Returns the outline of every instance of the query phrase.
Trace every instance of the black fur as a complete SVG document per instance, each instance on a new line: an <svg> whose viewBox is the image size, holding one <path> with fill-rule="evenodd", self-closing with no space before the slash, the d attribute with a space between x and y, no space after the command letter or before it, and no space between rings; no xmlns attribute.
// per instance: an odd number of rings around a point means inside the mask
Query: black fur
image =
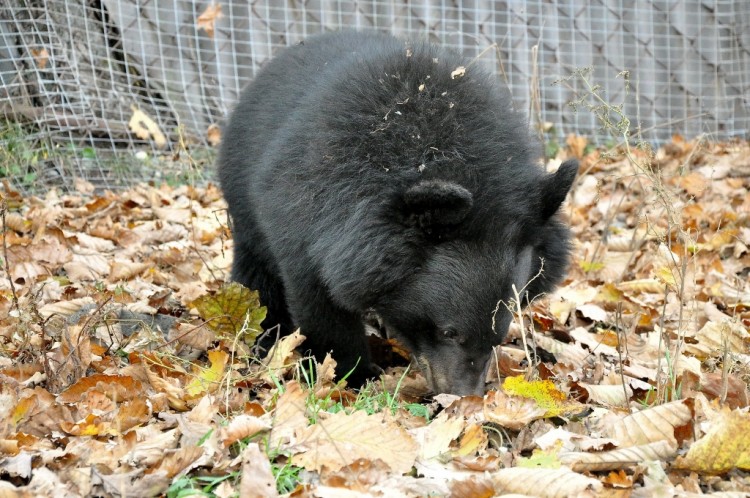
<svg viewBox="0 0 750 498"><path fill-rule="evenodd" d="M409 347L434 390L462 394L482 392L492 346L504 339L511 316L500 301L510 302L512 283L520 290L544 263L544 272L526 288L533 296L550 290L562 279L569 255L569 231L555 216L576 175L577 162L564 163L555 175L546 174L538 164L539 147L529 136L526 118L512 109L509 92L490 74L456 54L427 43L410 44L385 35L347 32L313 37L282 52L267 64L244 92L225 130L219 161L219 176L232 220L235 245L232 279L259 291L269 311L264 327L281 326L282 335L298 325L307 337L306 347L319 357L332 350L340 375L356 367L352 381L358 383L374 373L364 333L362 314L373 309L382 320L387 331ZM464 76L450 76L458 66L467 66Z"/></svg>

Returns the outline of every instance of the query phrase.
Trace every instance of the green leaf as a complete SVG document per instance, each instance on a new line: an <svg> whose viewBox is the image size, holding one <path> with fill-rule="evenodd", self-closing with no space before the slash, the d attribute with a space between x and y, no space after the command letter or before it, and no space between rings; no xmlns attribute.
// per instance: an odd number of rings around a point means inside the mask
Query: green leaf
<svg viewBox="0 0 750 498"><path fill-rule="evenodd" d="M244 340L249 345L254 344L255 340L263 331L261 323L266 317L267 310L266 306L261 306L258 292L250 290L238 283L232 282L223 286L216 293L203 295L189 304L196 308L209 327L221 337L234 337L240 333L244 333Z"/></svg>

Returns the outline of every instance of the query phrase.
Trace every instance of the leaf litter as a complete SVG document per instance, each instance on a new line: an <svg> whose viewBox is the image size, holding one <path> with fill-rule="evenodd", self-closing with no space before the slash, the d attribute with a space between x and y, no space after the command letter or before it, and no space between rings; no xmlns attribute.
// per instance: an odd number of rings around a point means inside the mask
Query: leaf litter
<svg viewBox="0 0 750 498"><path fill-rule="evenodd" d="M219 189L139 185L121 193L98 192L79 179L73 192L48 191L43 197L25 197L5 184L2 191L3 239L0 285L0 491L3 495L132 496L175 495L199 489L214 496L423 496L486 497L507 494L534 496L743 496L750 492L750 422L748 411L750 296L750 147L746 141L717 144L677 137L653 154L650 170L635 169L622 152L592 148L584 137L571 137L552 164L571 154L581 159L581 175L564 211L576 236L568 280L552 295L533 303L513 327L507 344L498 350L485 397L427 396L420 372L405 367L403 347L382 340L374 351L387 369L381 378L357 393L334 381L335 360L329 356L320 365L298 353L305 331L283 338L268 352L257 347L265 311L255 291L228 282L232 244ZM647 151L633 150L636 161L649 157Z"/></svg>

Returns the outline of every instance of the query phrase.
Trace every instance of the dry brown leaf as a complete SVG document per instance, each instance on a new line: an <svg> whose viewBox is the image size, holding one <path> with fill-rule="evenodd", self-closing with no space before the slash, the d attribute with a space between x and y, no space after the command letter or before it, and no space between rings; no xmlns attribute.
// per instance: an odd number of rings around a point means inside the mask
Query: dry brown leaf
<svg viewBox="0 0 750 498"><path fill-rule="evenodd" d="M584 157L584 153L586 148L588 144L588 139L582 136L570 134L566 138L566 143L569 148L571 152L576 158L581 159Z"/></svg>
<svg viewBox="0 0 750 498"><path fill-rule="evenodd" d="M48 318L54 314L58 314L64 316L69 316L79 311L85 307L94 307L96 304L92 297L87 296L85 297L64 301L51 302L41 307L39 311L44 318Z"/></svg>
<svg viewBox="0 0 750 498"><path fill-rule="evenodd" d="M114 401L131 400L143 394L143 386L141 382L128 376L99 374L95 374L90 376L82 378L59 395L58 400L64 403L77 403L88 390L96 390L101 392Z"/></svg>
<svg viewBox="0 0 750 498"><path fill-rule="evenodd" d="M270 351L268 356L263 361L263 372L261 378L269 384L273 384L273 378L282 378L292 367L294 363L292 359L294 357L295 349L302 344L305 338L298 330L293 333L278 340Z"/></svg>
<svg viewBox="0 0 750 498"><path fill-rule="evenodd" d="M6 227L19 233L25 234L31 231L32 227L31 221L24 217L20 214L15 212L8 212L5 216L5 223Z"/></svg>
<svg viewBox="0 0 750 498"><path fill-rule="evenodd" d="M76 177L74 180L74 186L76 191L83 194L93 194L95 190L95 186L90 182L84 178Z"/></svg>
<svg viewBox="0 0 750 498"><path fill-rule="evenodd" d="M458 448L453 452L454 456L465 457L476 454L478 452L482 452L486 449L488 441L488 437L482 425L477 423L473 423L466 428L459 442Z"/></svg>
<svg viewBox="0 0 750 498"><path fill-rule="evenodd" d="M496 391L486 394L484 400L484 415L487 421L492 422L513 430L520 430L531 422L544 417L546 413L545 409L540 407L534 400L517 396L510 396L501 391Z"/></svg>
<svg viewBox="0 0 750 498"><path fill-rule="evenodd" d="M204 448L199 446L180 447L168 453L163 457L165 458L153 469L157 472L161 471L167 476L171 478L193 467L200 457L204 456Z"/></svg>
<svg viewBox="0 0 750 498"><path fill-rule="evenodd" d="M584 207L592 204L599 197L599 182L594 175L584 175L577 180L577 184L572 192L572 200L574 205L578 207Z"/></svg>
<svg viewBox="0 0 750 498"><path fill-rule="evenodd" d="M227 426L222 428L220 438L225 447L232 445L237 441L244 438L253 436L262 431L266 431L271 429L271 424L264 418L243 414L233 418Z"/></svg>
<svg viewBox="0 0 750 498"><path fill-rule="evenodd" d="M284 448L297 443L296 433L308 425L308 421L306 405L306 398L307 394L296 381L290 381L285 385L284 392L279 396L273 416L272 430L269 439L269 444L274 448Z"/></svg>
<svg viewBox="0 0 750 498"><path fill-rule="evenodd" d="M49 60L49 54L48 50L44 47L40 48L31 48L30 51L39 69L45 69Z"/></svg>
<svg viewBox="0 0 750 498"><path fill-rule="evenodd" d="M80 282L93 281L100 280L110 273L110 263L106 256L99 254L73 254L73 261L63 265L64 270L69 279Z"/></svg>
<svg viewBox="0 0 750 498"><path fill-rule="evenodd" d="M162 148L166 146L167 142L166 136L162 132L157 124L145 113L136 107L131 105L132 115L128 124L131 131L139 138L143 140L152 140L157 147Z"/></svg>
<svg viewBox="0 0 750 498"><path fill-rule="evenodd" d="M360 459L374 460L379 459L386 463L395 473L402 474L408 472L412 467L417 457L418 447L415 441L405 430L395 423L384 421L383 416L378 414L370 415L363 411L358 411L348 414L342 411L334 414L320 413L318 422L300 431L298 444L290 450L296 453L291 461L309 470L321 471L324 467L335 471Z"/></svg>
<svg viewBox="0 0 750 498"><path fill-rule="evenodd" d="M465 480L452 482L449 486L450 492L450 498L490 498L497 496L492 481L485 478L473 477Z"/></svg>
<svg viewBox="0 0 750 498"><path fill-rule="evenodd" d="M263 453L257 443L250 443L244 449L242 453L242 460L241 479L239 493L241 497L262 498L273 498L279 496L276 486L276 483L268 457Z"/></svg>
<svg viewBox="0 0 750 498"><path fill-rule="evenodd" d="M720 322L712 321L707 322L695 335L696 343L692 342L686 345L686 352L702 358L721 355L726 348L733 353L747 353L750 342L750 332L737 320L728 319Z"/></svg>
<svg viewBox="0 0 750 498"><path fill-rule="evenodd" d="M152 209L159 219L168 223L173 223L185 226L189 226L192 219L192 213L190 208L172 207L164 207L154 206Z"/></svg>
<svg viewBox="0 0 750 498"><path fill-rule="evenodd" d="M170 407L178 411L185 411L189 408L186 400L187 396L184 387L184 379L180 379L172 377L168 378L162 377L155 369L147 367L145 370L149 381L152 387L157 391L166 394Z"/></svg>
<svg viewBox="0 0 750 498"><path fill-rule="evenodd" d="M710 181L698 171L694 171L684 176L678 177L677 184L691 196L696 197L700 197L708 186L710 185Z"/></svg>
<svg viewBox="0 0 750 498"><path fill-rule="evenodd" d="M139 275L151 267L151 264L147 263L128 261L115 260L111 263L111 267L108 279L112 283L129 280Z"/></svg>
<svg viewBox="0 0 750 498"><path fill-rule="evenodd" d="M535 334L535 342L537 346L554 355L557 361L569 365L585 365L587 358L592 358L592 353L584 349L578 344L573 343L571 344L556 340L551 337L539 334Z"/></svg>
<svg viewBox="0 0 750 498"><path fill-rule="evenodd" d="M565 498L573 496L589 496L593 497L604 488L598 480L587 477L564 468L559 469L529 468L515 467L497 470L491 477L498 495L512 493L516 493L547 498Z"/></svg>
<svg viewBox="0 0 750 498"><path fill-rule="evenodd" d="M597 289L582 283L578 283L559 288L550 298L550 311L559 323L565 323L568 319L569 314L575 310L578 306L592 301L597 296Z"/></svg>
<svg viewBox="0 0 750 498"><path fill-rule="evenodd" d="M621 447L641 446L665 440L671 447L677 448L677 443L674 430L689 423L693 417L690 407L683 401L676 401L651 407L641 411L635 412L608 426L609 435L617 440Z"/></svg>
<svg viewBox="0 0 750 498"><path fill-rule="evenodd" d="M589 401L607 406L620 407L627 406L629 400L633 394L632 390L629 386L615 385L602 385L579 382L576 384L585 389L589 397Z"/></svg>
<svg viewBox="0 0 750 498"><path fill-rule="evenodd" d="M210 3L199 16L196 22L198 29L203 29L210 38L213 38L214 34L215 26L216 21L221 17L221 4Z"/></svg>
<svg viewBox="0 0 750 498"><path fill-rule="evenodd" d="M213 123L207 128L206 137L209 144L214 147L218 146L221 142L221 129L217 124Z"/></svg>
<svg viewBox="0 0 750 498"><path fill-rule="evenodd" d="M350 465L346 466L335 472L324 472L320 477L321 483L330 488L341 488L341 493L351 492L355 493L373 491L372 487L385 481L388 477L390 473L389 467L380 460L371 461L367 459L359 459Z"/></svg>
<svg viewBox="0 0 750 498"><path fill-rule="evenodd" d="M564 452L559 455L560 462L564 465L569 467L576 472L597 472L611 470L625 469L644 461L668 461L677 453L677 445L665 440L642 445L626 447L604 452Z"/></svg>
<svg viewBox="0 0 750 498"><path fill-rule="evenodd" d="M77 255L82 255L87 252L87 250L91 251L91 254L105 253L114 251L116 248L115 244L110 240L89 235L83 232L76 233L65 234L70 238L74 238L77 243L78 249L75 251Z"/></svg>
<svg viewBox="0 0 750 498"><path fill-rule="evenodd" d="M152 466L161 461L167 451L171 450L176 448L179 438L179 432L175 429L164 431L160 428L155 426L147 426L136 430L139 436L137 441L127 455L127 460L130 465L142 465Z"/></svg>
<svg viewBox="0 0 750 498"><path fill-rule="evenodd" d="M122 434L134 427L148 423L149 419L153 414L154 410L154 403L148 402L142 397L137 397L131 400L123 402L119 408L112 424L118 433Z"/></svg>
<svg viewBox="0 0 750 498"><path fill-rule="evenodd" d="M437 457L449 451L450 444L458 438L465 426L465 420L461 417L450 416L447 411L444 411L426 426L410 431L419 447L418 458L422 460L426 460Z"/></svg>
<svg viewBox="0 0 750 498"><path fill-rule="evenodd" d="M616 284L617 289L627 293L649 293L660 294L665 291L665 284L658 279L652 278L645 279L640 279L623 282Z"/></svg>

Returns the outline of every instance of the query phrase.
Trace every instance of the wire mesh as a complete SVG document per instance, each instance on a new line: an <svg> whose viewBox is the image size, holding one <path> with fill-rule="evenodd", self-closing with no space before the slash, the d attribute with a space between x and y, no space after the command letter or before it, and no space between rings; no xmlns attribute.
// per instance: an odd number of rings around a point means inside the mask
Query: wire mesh
<svg viewBox="0 0 750 498"><path fill-rule="evenodd" d="M558 139L569 133L579 133L599 142L610 139L593 113L568 105L588 94L587 82L595 86L606 101L619 106L645 141L659 144L677 133L690 137L706 133L711 139L747 138L750 127L750 2L743 0L531 0L527 1L453 0L406 1L268 0L6 0L0 7L0 109L5 120L0 125L0 174L18 187L69 185L74 177L83 177L101 186L114 187L138 180L164 180L185 173L179 162L179 140L191 145L192 157L209 166L213 156L210 130L224 121L245 84L276 51L318 32L342 29L375 29L404 37L426 38L477 58L507 82L519 108L529 111L531 122L553 124L549 137ZM134 129L147 127L150 119L163 138ZM575 74L592 67L586 81Z"/></svg>

